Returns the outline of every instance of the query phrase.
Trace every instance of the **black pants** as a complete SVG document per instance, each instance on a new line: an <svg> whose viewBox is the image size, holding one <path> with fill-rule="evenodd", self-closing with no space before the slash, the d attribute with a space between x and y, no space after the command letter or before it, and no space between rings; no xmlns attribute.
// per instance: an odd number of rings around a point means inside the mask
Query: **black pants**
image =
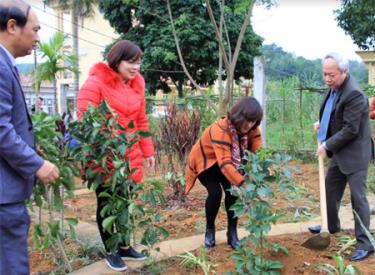
<svg viewBox="0 0 375 275"><path fill-rule="evenodd" d="M231 184L228 180L222 173L218 165L216 164L201 173L198 177L200 181L206 188L208 192L208 196L206 200L205 206L206 220L207 224L207 228L214 228L216 216L220 207L221 200L222 194L222 188L225 193L225 207L227 214L228 222L228 226L235 225L238 219L234 217L234 213L230 208L236 201L237 197L230 195L232 194L227 190L231 188Z"/></svg>
<svg viewBox="0 0 375 275"><path fill-rule="evenodd" d="M366 195L367 188L366 183L367 173L367 169L362 170L352 174L346 175L341 172L335 161L331 161L327 174L326 179L327 208L328 226L330 231L336 231L340 229L339 210L342 197L344 193L347 182L348 182L350 190L352 207L357 213L366 229L369 230L370 218L370 213L368 201ZM357 249L368 250L374 250L365 232L365 231L360 224L354 213L355 227L355 233L357 242L356 247Z"/></svg>
<svg viewBox="0 0 375 275"><path fill-rule="evenodd" d="M97 205L96 218L97 223L100 235L106 251L109 252L110 250L106 244L106 242L111 236L111 235L108 231L104 231L104 229L102 223L106 216L102 217L100 214L101 210L103 209L106 204L107 198L100 198L99 195L101 192L105 191L111 195L111 191L107 188L103 188L100 184L96 190ZM119 245L125 247L131 245L129 244L123 243ZM113 229L112 227L112 231L113 233Z"/></svg>
<svg viewBox="0 0 375 275"><path fill-rule="evenodd" d="M104 230L102 223L103 221L106 217L102 217L100 214L101 210L104 208L107 198L100 198L99 195L101 192L105 191L105 189L108 192L107 188L104 188L100 185L99 185L96 190L97 205L96 216L96 220L101 238L105 248L106 252L109 252L109 248L107 247L106 242L111 236L111 234Z"/></svg>

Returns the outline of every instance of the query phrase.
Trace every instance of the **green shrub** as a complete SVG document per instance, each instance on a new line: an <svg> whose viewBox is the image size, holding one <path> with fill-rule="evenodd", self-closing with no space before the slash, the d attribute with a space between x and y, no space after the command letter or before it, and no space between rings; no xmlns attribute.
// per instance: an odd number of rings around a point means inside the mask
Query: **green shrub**
<svg viewBox="0 0 375 275"><path fill-rule="evenodd" d="M279 218L279 214L273 210L271 204L267 201L272 198L274 194L272 190L271 185L276 183L280 190L288 190L291 186L290 184L291 174L285 164L290 158L270 151L261 149L257 155L249 152L246 153L245 158L247 162L243 167L245 174L246 182L245 180L246 187L232 187L231 193L238 197L235 204L231 207L237 217L245 216L246 223L245 228L249 235L240 241L242 245L235 251L232 257L236 262L236 271L229 274L278 274L283 265L281 262L266 259L264 255L266 250L280 251L286 253L288 249L276 243L270 244L266 238L267 233L271 230L271 225L276 223Z"/></svg>
<svg viewBox="0 0 375 275"><path fill-rule="evenodd" d="M70 124L70 130L73 137L78 141L74 151L75 159L81 163L84 171L84 178L89 188L96 190L100 185L105 189L98 196L105 200L105 205L102 209L100 214L104 219L102 224L105 231L109 232L111 236L106 244L114 253L120 245L131 243L131 236L135 236L136 230L143 230L141 244L151 246L160 240L160 235L167 236L168 234L164 228L155 225L161 216L155 213L156 205L164 202L163 187L159 182L152 182L147 185L137 184L130 178L135 169L130 168L129 161L125 156L126 152L137 142L138 136L149 136L146 132L138 131L137 136L129 140L125 132L126 130L117 123L116 116L105 100L97 108L90 106L81 119ZM133 122L127 127L134 128Z"/></svg>

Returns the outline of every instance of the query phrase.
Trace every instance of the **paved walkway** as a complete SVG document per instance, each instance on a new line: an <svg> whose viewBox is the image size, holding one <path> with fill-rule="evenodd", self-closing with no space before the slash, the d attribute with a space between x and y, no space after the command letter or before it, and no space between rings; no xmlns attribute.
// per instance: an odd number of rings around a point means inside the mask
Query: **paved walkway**
<svg viewBox="0 0 375 275"><path fill-rule="evenodd" d="M167 240L155 245L155 247L159 247L161 251L151 251L151 255L155 261L159 261L190 251L194 251L203 245L204 234L197 235L174 240ZM320 224L320 217L307 222L299 223L287 223L274 225L268 235L297 234L307 232L307 228L312 225ZM100 238L97 227L87 223L80 222L77 227L77 237L84 242L97 242ZM101 260L74 272L70 274L81 275L118 274L120 272L115 272L108 268L104 260ZM340 216L342 229L354 229L354 224L352 210L350 205L340 207ZM226 242L226 230L216 232L216 244L221 244ZM143 263L139 262L127 261L128 269L134 269L142 267ZM372 215L370 229L375 231L375 215ZM239 237L242 238L246 236L246 232L242 227L238 231ZM369 199L370 206L375 207L375 195L372 195Z"/></svg>

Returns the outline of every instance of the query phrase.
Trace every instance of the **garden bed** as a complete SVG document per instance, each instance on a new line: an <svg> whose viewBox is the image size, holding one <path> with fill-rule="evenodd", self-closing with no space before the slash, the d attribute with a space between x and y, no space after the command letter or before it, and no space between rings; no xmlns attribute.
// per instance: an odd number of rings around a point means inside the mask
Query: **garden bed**
<svg viewBox="0 0 375 275"><path fill-rule="evenodd" d="M280 253L267 253L265 257L282 262L284 266L280 273L284 275L299 274L303 275L314 274L327 274L321 271L311 272L314 265L324 263L337 266L337 263L330 258L338 251L338 243L335 238L344 235L349 235L354 238L352 230L335 235L331 240L331 244L327 250L321 251L316 251L310 250L301 246L302 242L310 237L310 234L302 234L273 236L267 238L272 242L276 242L286 246L289 252L288 255ZM157 264L151 267L127 272L127 274L140 274L144 275L159 274L167 275L184 274L204 274L199 268L195 268L193 265L187 266L181 265L181 258L175 257ZM230 271L235 271L235 262L231 258L233 251L228 245L222 244L210 249L205 252L210 263L214 265L213 270L218 274L224 274ZM355 266L360 270L362 275L373 275L375 268L375 255L363 261L354 263L350 262L346 259L344 263L346 265L350 264ZM194 254L198 255L201 251L195 251Z"/></svg>
<svg viewBox="0 0 375 275"><path fill-rule="evenodd" d="M287 194L276 193L276 195L272 200L273 207L280 210L284 216L279 222L296 222L305 221L319 215L319 189L317 164L292 161L289 165L299 168L293 172L296 185L295 192ZM167 200L167 205L163 207L159 206L158 212L163 216L161 224L169 233L168 239L177 239L202 233L205 229L205 221L204 206L206 195L206 190L198 181L183 205L179 205L177 201ZM281 243L289 249L289 255L270 255L273 259L281 261L284 265L282 274L308 274L310 267L316 263L334 263L326 257L334 255L335 240L328 250L321 252L311 251L301 246L302 242L311 236L304 234L297 235L274 236L269 239ZM78 219L95 225L96 198L94 192L90 193L65 200L66 209L64 213L68 216L76 216ZM227 271L234 271L234 261L229 259L233 252L227 245L220 245L206 252L212 263L218 264L215 268L218 274L223 274ZM156 270L158 265L162 270L160 274L191 274L191 270L180 266L181 259L175 258L156 265L155 270L134 271L134 274L158 274ZM31 268L34 273L38 271L46 272L48 268L40 269L45 261L54 267L49 270L56 268L47 257L48 253L42 253L32 250ZM375 274L369 272L375 269L375 255L367 260L354 265L359 267L363 274ZM226 214L222 206L219 212L216 222L217 231L226 229ZM149 171L147 177L155 177L164 182L161 176L164 171L164 167L162 171ZM170 199L172 192L166 185L165 197ZM347 190L343 203L350 203L349 195ZM77 186L82 188L81 183L76 182ZM349 235L353 232L344 232ZM240 225L245 223L240 220ZM147 184L147 180L142 184Z"/></svg>
<svg viewBox="0 0 375 275"><path fill-rule="evenodd" d="M306 220L319 216L319 190L317 165L313 163L305 163L293 161L288 164L297 170L293 172L296 185L295 192L286 194L278 193L272 201L273 208L279 210L283 216L279 223L307 221ZM171 199L172 190L166 186L165 195L168 204L164 207L159 207L158 211L162 216L162 224L169 233L169 239L175 239L194 235L205 232L205 218L204 207L207 194L206 189L197 181L193 189L186 198L186 202L181 205L176 201ZM79 220L95 224L96 202L95 194L92 192L70 199L66 199L66 215L71 216L76 216ZM223 204L217 216L216 223L217 230L224 230L226 227L226 214ZM342 203L349 203L348 191ZM153 172L148 174L149 177L154 177ZM243 225L245 221L241 220L238 222ZM147 180L142 184L147 184ZM157 173L158 177L161 174Z"/></svg>
<svg viewBox="0 0 375 275"><path fill-rule="evenodd" d="M28 243L29 243L29 248L30 267L31 275L59 274L66 274L65 269L60 264L55 262L53 252L50 248L41 250L33 248L33 244L32 237L33 227L31 226ZM70 260L70 263L73 270L77 270L83 267L101 259L101 252L97 249L99 248L86 245L74 240L69 238L64 240L65 249L67 256Z"/></svg>

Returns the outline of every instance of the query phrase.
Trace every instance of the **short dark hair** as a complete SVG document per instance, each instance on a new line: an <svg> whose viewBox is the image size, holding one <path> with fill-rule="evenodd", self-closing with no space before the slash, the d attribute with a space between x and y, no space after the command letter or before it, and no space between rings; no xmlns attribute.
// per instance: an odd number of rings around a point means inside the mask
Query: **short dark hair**
<svg viewBox="0 0 375 275"><path fill-rule="evenodd" d="M110 68L111 68L115 71L118 72L118 65L119 65L121 61L135 61L142 57L143 52L142 51L139 46L128 40L121 40L114 44L106 55L106 59Z"/></svg>
<svg viewBox="0 0 375 275"><path fill-rule="evenodd" d="M255 121L255 124L252 129L254 129L260 125L263 115L263 111L261 105L254 97L248 96L242 98L233 106L228 114L228 118L233 125L234 125L237 130L239 130L243 123L246 122Z"/></svg>
<svg viewBox="0 0 375 275"><path fill-rule="evenodd" d="M26 25L28 16L30 11L30 5L28 5L21 1L13 1L11 4L5 3L6 4L0 3L0 31L2 31L6 30L8 21L12 19L16 20L16 25L22 28ZM22 8L23 4L25 7L24 11Z"/></svg>

